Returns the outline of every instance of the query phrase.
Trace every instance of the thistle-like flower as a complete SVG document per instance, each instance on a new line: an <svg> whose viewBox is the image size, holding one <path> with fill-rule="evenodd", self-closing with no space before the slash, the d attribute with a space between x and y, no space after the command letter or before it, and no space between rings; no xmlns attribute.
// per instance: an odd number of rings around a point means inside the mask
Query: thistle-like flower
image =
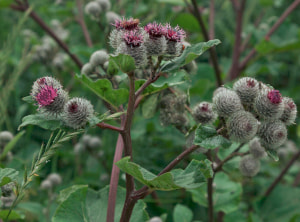
<svg viewBox="0 0 300 222"><path fill-rule="evenodd" d="M252 156L257 159L259 159L265 156L266 156L266 154L265 150L261 145L260 141L258 137L256 137L252 139L249 143L249 151Z"/></svg>
<svg viewBox="0 0 300 222"><path fill-rule="evenodd" d="M255 97L258 95L259 91L259 83L254 78L246 77L244 78L242 78L235 82L233 86L233 90L238 94L240 98L242 103L247 105L251 105L254 101Z"/></svg>
<svg viewBox="0 0 300 222"><path fill-rule="evenodd" d="M186 36L186 35L185 31L178 26L177 25L174 29L170 24L166 24L164 27L164 35L167 41L167 44L166 53L172 56L179 56L182 51L183 41Z"/></svg>
<svg viewBox="0 0 300 222"><path fill-rule="evenodd" d="M213 101L214 107L219 116L224 117L228 117L232 114L239 111L243 110L243 105L242 107L241 101L239 97L236 92L227 89L223 87L219 93L215 93L215 94L213 97Z"/></svg>
<svg viewBox="0 0 300 222"><path fill-rule="evenodd" d="M236 112L231 115L230 116L226 122L227 129L231 140L237 142L244 143L249 141L256 135L258 127L258 122L256 118L249 112L243 111L240 111Z"/></svg>
<svg viewBox="0 0 300 222"><path fill-rule="evenodd" d="M64 109L64 114L63 118L66 125L71 128L76 129L84 127L92 116L93 116L94 110L92 104L88 100L81 98L77 98L77 97L70 100L65 104Z"/></svg>
<svg viewBox="0 0 300 222"><path fill-rule="evenodd" d="M123 36L123 42L118 46L117 51L118 55L120 53L129 55L134 58L136 67L140 67L147 63L147 59L146 50L144 44L144 36L137 31L132 31L128 32L125 32Z"/></svg>
<svg viewBox="0 0 300 222"><path fill-rule="evenodd" d="M137 30L139 27L140 22L139 19L135 19L131 18L127 19L123 17L122 19L116 20L114 24L112 24L117 30L121 30L132 31Z"/></svg>
<svg viewBox="0 0 300 222"><path fill-rule="evenodd" d="M287 135L287 130L285 125L282 121L278 120L274 120L270 121L262 121L258 131L258 136L260 137L260 141L263 147L272 149L280 146L286 141Z"/></svg>
<svg viewBox="0 0 300 222"><path fill-rule="evenodd" d="M32 88L31 94L34 100L36 101L39 108L38 110L50 116L52 116L56 117L62 113L63 109L64 106L68 99L68 93L62 89L62 87L60 83L55 79L51 77L43 77L35 81Z"/></svg>
<svg viewBox="0 0 300 222"><path fill-rule="evenodd" d="M250 155L246 155L240 160L239 167L240 171L244 176L251 177L255 176L259 171L260 169L260 161L257 159L256 159Z"/></svg>
<svg viewBox="0 0 300 222"><path fill-rule="evenodd" d="M259 95L255 98L254 107L255 110L260 117L264 119L278 119L283 113L284 109L284 105L282 102L282 97L279 91L277 90L263 90L263 91L259 93Z"/></svg>
<svg viewBox="0 0 300 222"><path fill-rule="evenodd" d="M297 109L296 105L292 99L287 97L283 97L284 110L282 116L281 114L280 120L287 125L295 124L294 123L294 122L297 116Z"/></svg>
<svg viewBox="0 0 300 222"><path fill-rule="evenodd" d="M200 123L205 124L213 123L216 119L217 118L217 114L214 111L212 107L212 104L207 102L202 102L196 106L193 111L193 115L196 120Z"/></svg>
<svg viewBox="0 0 300 222"><path fill-rule="evenodd" d="M145 26L144 29L148 34L148 38L146 38L145 44L147 51L147 55L149 56L156 55L160 55L164 54L167 46L167 42L165 37L164 36L164 29L162 25L155 22L151 23L150 23Z"/></svg>

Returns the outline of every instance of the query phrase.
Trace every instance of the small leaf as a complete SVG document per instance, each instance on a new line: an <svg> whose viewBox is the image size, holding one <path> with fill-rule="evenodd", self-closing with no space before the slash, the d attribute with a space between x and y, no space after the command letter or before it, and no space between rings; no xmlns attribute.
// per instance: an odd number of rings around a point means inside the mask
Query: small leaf
<svg viewBox="0 0 300 222"><path fill-rule="evenodd" d="M231 143L229 140L217 134L217 131L213 127L205 125L206 126L200 125L199 125L195 132L195 136L194 143L195 144L207 149L213 149L219 147L227 148L230 147Z"/></svg>
<svg viewBox="0 0 300 222"><path fill-rule="evenodd" d="M266 149L266 151L269 157L271 157L274 161L278 161L279 159L279 157L276 150L272 149Z"/></svg>
<svg viewBox="0 0 300 222"><path fill-rule="evenodd" d="M19 173L19 172L14 169L10 168L5 168L1 169L0 167L0 187L12 181L16 180Z"/></svg>
<svg viewBox="0 0 300 222"><path fill-rule="evenodd" d="M36 101L31 97L33 96L25 96L27 97L23 97L22 100L30 104L34 104Z"/></svg>
<svg viewBox="0 0 300 222"><path fill-rule="evenodd" d="M1 155L0 156L0 160L1 160L6 156L9 151L13 149L13 148L20 138L24 135L25 131L22 131L20 132L5 146L3 151Z"/></svg>
<svg viewBox="0 0 300 222"><path fill-rule="evenodd" d="M80 81L98 96L105 101L110 104L116 109L120 105L126 102L127 102L128 96L128 90L123 88L119 89L113 89L111 82L107 79L99 79L95 82L89 78L85 75L77 75L74 77Z"/></svg>
<svg viewBox="0 0 300 222"><path fill-rule="evenodd" d="M217 39L216 39L205 42L200 43L190 46L186 47L186 48L181 55L173 60L166 63L161 67L161 71L164 72L169 72L177 70L181 67L195 59L201 55L207 50L212 47L221 43L221 41Z"/></svg>
<svg viewBox="0 0 300 222"><path fill-rule="evenodd" d="M173 221L176 222L191 222L193 217L193 212L187 207L183 205L179 204L177 204L174 209L173 214Z"/></svg>
<svg viewBox="0 0 300 222"><path fill-rule="evenodd" d="M127 73L128 73L135 70L135 62L133 58L131 56L123 54L118 54L120 55L114 56L111 55L109 59L109 64L112 63L110 68L113 69L115 69L115 67L118 67L122 72Z"/></svg>
<svg viewBox="0 0 300 222"><path fill-rule="evenodd" d="M19 125L18 130L19 130L23 127L29 125L36 125L44 129L53 131L57 129L62 127L63 123L59 120L53 120L47 119L45 115L39 114L33 114L31 115L26 116L22 119L22 123L23 124Z"/></svg>
<svg viewBox="0 0 300 222"><path fill-rule="evenodd" d="M158 101L158 94L155 94L151 96L143 103L142 108L142 113L144 118L147 119L148 119L154 116Z"/></svg>
<svg viewBox="0 0 300 222"><path fill-rule="evenodd" d="M186 168L185 170L180 169L176 169L158 176L148 171L137 164L133 163L134 162L129 162L130 157L125 157L115 164L123 171L131 175L136 179L142 183L146 185L152 189L159 190L163 190L167 191L172 190L183 188L188 189L193 189L198 187L205 183L206 183L206 179L212 177L213 174L210 161L206 160L204 161L192 160L190 164Z"/></svg>

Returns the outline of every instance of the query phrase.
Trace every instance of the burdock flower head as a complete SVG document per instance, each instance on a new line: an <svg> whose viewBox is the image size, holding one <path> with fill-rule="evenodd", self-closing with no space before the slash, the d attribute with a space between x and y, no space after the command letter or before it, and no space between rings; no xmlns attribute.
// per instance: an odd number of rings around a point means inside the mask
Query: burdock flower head
<svg viewBox="0 0 300 222"><path fill-rule="evenodd" d="M186 35L185 31L178 26L177 25L174 29L170 24L166 24L164 27L164 35L167 41L167 48L166 53L173 56L177 56L181 53L182 49L182 43Z"/></svg>
<svg viewBox="0 0 300 222"><path fill-rule="evenodd" d="M63 90L61 84L55 79L51 77L42 77L35 81L32 88L31 94L34 100L36 101L39 108L38 110L51 116L57 116L62 113L64 105L67 101L68 100L68 96L67 92Z"/></svg>
<svg viewBox="0 0 300 222"><path fill-rule="evenodd" d="M64 109L64 121L67 126L76 129L84 127L93 115L94 111L92 104L88 100L81 98L77 98L77 97L70 100L65 104Z"/></svg>
<svg viewBox="0 0 300 222"><path fill-rule="evenodd" d="M138 29L139 25L139 19L135 19L131 18L127 19L123 17L124 18L116 20L114 24L112 24L117 30L121 30L132 31Z"/></svg>
<svg viewBox="0 0 300 222"><path fill-rule="evenodd" d="M164 28L161 24L158 24L155 22L151 23L148 23L144 28L147 34L148 32L148 37L145 42L146 50L147 48L147 53L149 56L154 55L160 55L164 54L167 46L166 39L164 36L165 29Z"/></svg>
<svg viewBox="0 0 300 222"><path fill-rule="evenodd" d="M135 65L138 67L143 66L146 62L147 61L146 50L144 44L144 36L137 31L135 30L136 31L125 32L123 35L123 41L119 46L117 49L117 54L121 53L129 55L134 58L135 62Z"/></svg>

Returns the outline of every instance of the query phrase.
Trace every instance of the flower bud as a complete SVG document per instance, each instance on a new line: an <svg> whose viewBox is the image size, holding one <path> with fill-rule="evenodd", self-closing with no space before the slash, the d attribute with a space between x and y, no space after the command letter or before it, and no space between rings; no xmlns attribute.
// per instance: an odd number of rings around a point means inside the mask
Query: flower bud
<svg viewBox="0 0 300 222"><path fill-rule="evenodd" d="M120 16L116 13L111 11L107 11L105 17L106 15L106 20L108 24L111 24L115 22L115 21L120 19Z"/></svg>
<svg viewBox="0 0 300 222"><path fill-rule="evenodd" d="M105 50L100 50L95 52L91 55L89 63L94 67L101 65L103 65L107 60L108 62L109 56Z"/></svg>
<svg viewBox="0 0 300 222"><path fill-rule="evenodd" d="M2 196L7 197L9 197L13 192L13 188L14 190L15 184L12 182L9 183L2 186L1 187Z"/></svg>
<svg viewBox="0 0 300 222"><path fill-rule="evenodd" d="M262 90L256 98L254 104L254 108L257 113L261 118L266 119L277 119L283 114L284 106L280 92L277 90Z"/></svg>
<svg viewBox="0 0 300 222"><path fill-rule="evenodd" d="M287 130L285 125L282 121L278 120L273 120L271 121L267 121L261 122L261 124L258 131L258 135L260 138L261 145L266 148L276 148L280 146L286 141L287 135Z"/></svg>
<svg viewBox="0 0 300 222"><path fill-rule="evenodd" d="M110 10L111 6L111 4L109 0L95 0L99 5L103 11L107 11Z"/></svg>
<svg viewBox="0 0 300 222"><path fill-rule="evenodd" d="M12 140L14 136L13 135L11 132L7 131L4 131L0 132L0 150L2 146L3 147Z"/></svg>
<svg viewBox="0 0 300 222"><path fill-rule="evenodd" d="M262 157L266 156L266 154L265 150L261 145L259 138L256 137L250 141L249 144L249 151L252 156L257 159L264 158Z"/></svg>
<svg viewBox="0 0 300 222"><path fill-rule="evenodd" d="M213 96L214 98L218 93L223 92L224 89L224 91L229 90L223 86L218 87L215 91L214 89Z"/></svg>
<svg viewBox="0 0 300 222"><path fill-rule="evenodd" d="M106 61L103 65L104 70L107 70L109 65L109 61Z"/></svg>
<svg viewBox="0 0 300 222"><path fill-rule="evenodd" d="M212 104L207 102L203 102L199 104L194 108L193 113L194 118L200 123L205 124L213 123L216 119L217 118L217 114L213 111L212 106Z"/></svg>
<svg viewBox="0 0 300 222"><path fill-rule="evenodd" d="M145 26L144 29L148 35L148 38L146 38L145 44L148 56L156 56L164 54L166 50L167 45L166 43L166 39L164 36L164 29L162 25L155 22L154 23L150 23Z"/></svg>
<svg viewBox="0 0 300 222"><path fill-rule="evenodd" d="M287 125L295 124L294 123L294 122L297 116L297 109L296 105L292 99L287 97L283 97L284 110L282 116L281 114L280 120Z"/></svg>
<svg viewBox="0 0 300 222"><path fill-rule="evenodd" d="M49 180L52 184L52 185L56 186L62 183L62 179L60 175L56 173L50 173L52 174L48 175L47 180Z"/></svg>
<svg viewBox="0 0 300 222"><path fill-rule="evenodd" d="M84 127L92 116L93 116L94 110L92 104L88 100L81 98L77 98L77 97L70 100L65 104L64 109L64 121L67 126L76 129Z"/></svg>
<svg viewBox="0 0 300 222"><path fill-rule="evenodd" d="M219 93L216 93L214 97L213 96L213 101L214 107L217 112L219 116L224 117L228 117L232 114L239 111L243 110L243 105L242 107L241 101L239 97L236 92L224 88L224 89L221 88Z"/></svg>
<svg viewBox="0 0 300 222"><path fill-rule="evenodd" d="M93 137L89 140L88 145L88 147L92 148L90 149L95 149L101 147L102 143L101 139L97 137Z"/></svg>
<svg viewBox="0 0 300 222"><path fill-rule="evenodd" d="M250 155L246 155L240 160L239 167L240 171L244 176L251 177L255 176L259 171L260 169L260 161L257 159L256 159Z"/></svg>
<svg viewBox="0 0 300 222"><path fill-rule="evenodd" d="M249 112L243 111L239 111L234 113L230 116L226 122L226 124L230 138L233 141L243 143L247 142L253 138L256 135L258 127L258 122L256 118Z"/></svg>
<svg viewBox="0 0 300 222"><path fill-rule="evenodd" d="M235 82L233 86L233 90L236 91L236 92L240 98L242 103L245 104L251 104L253 103L256 96L258 95L259 91L259 83L254 78L246 77L244 78L242 78Z"/></svg>
<svg viewBox="0 0 300 222"><path fill-rule="evenodd" d="M44 179L40 185L40 188L43 190L47 190L52 189L52 184L50 180L46 179L45 181Z"/></svg>
<svg viewBox="0 0 300 222"><path fill-rule="evenodd" d="M93 20L98 20L102 11L102 10L99 4L96 1L92 1L88 3L87 4L85 7L85 13L89 15Z"/></svg>
<svg viewBox="0 0 300 222"><path fill-rule="evenodd" d="M60 83L55 79L51 77L45 77L38 79L33 85L31 93L31 94L33 98L37 103L39 107L39 109L38 110L50 116L56 117L62 113L64 106L68 99L68 93L62 89L62 87Z"/></svg>
<svg viewBox="0 0 300 222"><path fill-rule="evenodd" d="M89 75L90 74L93 72L94 68L90 63L86 63L86 65L85 63L81 69L81 74Z"/></svg>
<svg viewBox="0 0 300 222"><path fill-rule="evenodd" d="M174 28L169 25L171 24L166 24L164 27L164 35L167 41L167 44L166 53L171 56L178 56L180 55L182 51L183 41L186 36L185 31L178 26L177 26Z"/></svg>

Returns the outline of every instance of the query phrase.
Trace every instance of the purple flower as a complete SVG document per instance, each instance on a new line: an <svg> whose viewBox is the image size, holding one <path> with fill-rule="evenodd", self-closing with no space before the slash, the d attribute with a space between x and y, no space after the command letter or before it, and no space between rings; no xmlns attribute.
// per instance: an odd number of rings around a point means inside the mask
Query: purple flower
<svg viewBox="0 0 300 222"><path fill-rule="evenodd" d="M279 91L280 90L273 90L269 91L267 96L271 103L276 104L278 104L282 102L282 97Z"/></svg>
<svg viewBox="0 0 300 222"><path fill-rule="evenodd" d="M174 28L171 27L170 24L166 24L164 27L164 34L165 38L169 41L177 42L181 42L186 36L186 35L185 31L178 26L178 25Z"/></svg>
<svg viewBox="0 0 300 222"><path fill-rule="evenodd" d="M136 31L132 31L124 33L124 34L123 38L126 44L131 47L139 47L143 42L143 35L141 34L137 34L139 33L135 30Z"/></svg>
<svg viewBox="0 0 300 222"><path fill-rule="evenodd" d="M148 23L144 28L144 30L148 33L150 37L154 38L158 38L163 36L164 35L164 31L165 31L162 25L160 24L158 24L155 22L151 23Z"/></svg>
<svg viewBox="0 0 300 222"><path fill-rule="evenodd" d="M42 85L40 90L35 97L35 98L38 103L39 107L43 107L51 104L58 95L57 93L57 89L56 89L52 86L46 85Z"/></svg>

